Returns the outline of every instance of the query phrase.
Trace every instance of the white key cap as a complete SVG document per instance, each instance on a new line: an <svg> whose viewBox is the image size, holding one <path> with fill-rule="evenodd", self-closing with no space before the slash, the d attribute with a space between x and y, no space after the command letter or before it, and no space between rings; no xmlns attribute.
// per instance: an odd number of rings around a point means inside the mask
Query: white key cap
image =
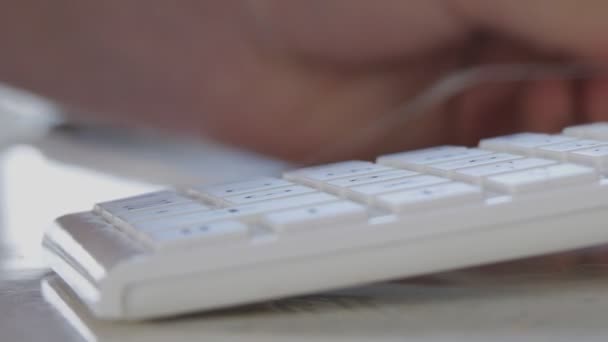
<svg viewBox="0 0 608 342"><path fill-rule="evenodd" d="M431 175L421 175L417 176L409 177L383 182L353 187L348 189L346 193L346 196L353 199L372 204L374 195L382 194L431 185L450 181L448 179Z"/></svg>
<svg viewBox="0 0 608 342"><path fill-rule="evenodd" d="M346 161L348 162L343 162L320 166L301 169L288 172L284 174L285 178L297 183L301 183L318 188L322 188L322 183L332 180L347 177L357 176L382 171L387 171L394 170L385 166L363 161Z"/></svg>
<svg viewBox="0 0 608 342"><path fill-rule="evenodd" d="M215 209L199 213L175 216L156 220L144 221L132 223L130 227L123 227L135 233L140 232L147 232L171 229L197 224L237 218L241 218L245 219L258 216L261 214L270 212L320 203L326 203L339 200L339 198L326 193L313 193L289 198L289 200L281 199L271 201L259 202L247 205L229 208Z"/></svg>
<svg viewBox="0 0 608 342"><path fill-rule="evenodd" d="M143 235L143 239L156 248L166 250L184 248L188 246L197 247L206 243L211 243L216 244L246 240L248 237L248 227L243 223L236 221L221 221L219 222L209 223L194 225L177 229L167 230L152 232Z"/></svg>
<svg viewBox="0 0 608 342"><path fill-rule="evenodd" d="M419 173L407 170L395 170L391 171L388 171L358 176L336 179L323 184L323 189L338 194L344 194L347 188L373 183L412 176L419 175Z"/></svg>
<svg viewBox="0 0 608 342"><path fill-rule="evenodd" d="M138 210L149 209L169 205L188 202L188 203L193 201L189 198L178 194L172 191L160 191L122 199L100 203L95 205L95 210L103 216L109 218L128 212L133 212Z"/></svg>
<svg viewBox="0 0 608 342"><path fill-rule="evenodd" d="M599 140L608 140L608 122L598 122L594 123L581 125L568 127L564 129L563 133L566 135L582 138L594 139Z"/></svg>
<svg viewBox="0 0 608 342"><path fill-rule="evenodd" d="M555 164L558 162L552 160L536 158L521 158L498 163L463 169L456 170L453 176L453 178L478 184L482 184L484 178L490 176L508 172L520 171L522 170Z"/></svg>
<svg viewBox="0 0 608 342"><path fill-rule="evenodd" d="M586 129L585 133L585 137L592 139L607 141L608 139L608 122L599 122L591 125Z"/></svg>
<svg viewBox="0 0 608 342"><path fill-rule="evenodd" d="M558 188L564 186L575 184L580 184L593 182L599 179L598 175L594 169L574 164L565 163L541 168L538 168L488 177L486 183L488 187L513 194L518 193Z"/></svg>
<svg viewBox="0 0 608 342"><path fill-rule="evenodd" d="M194 212L200 212L212 209L209 207L194 201L189 202L185 202L169 205L151 208L152 209L145 209L129 212L121 212L115 217L124 222L132 222L144 220L157 219L161 217L169 216L186 214Z"/></svg>
<svg viewBox="0 0 608 342"><path fill-rule="evenodd" d="M453 174L455 170L464 168L477 166L511 160L522 158L523 156L506 153L493 153L470 158L440 163L429 165L428 171L443 176L449 176Z"/></svg>
<svg viewBox="0 0 608 342"><path fill-rule="evenodd" d="M479 187L463 183L455 182L446 183L407 191L387 194L378 196L376 202L381 206L395 212L407 212L425 210L430 210L445 207L449 208L478 201L481 205L483 198L483 192Z"/></svg>
<svg viewBox="0 0 608 342"><path fill-rule="evenodd" d="M552 135L537 133L520 133L516 134L481 140L479 144L481 148L504 152L521 153L528 155L534 155L535 148L542 146L566 142L574 140L574 138L562 135Z"/></svg>
<svg viewBox="0 0 608 342"><path fill-rule="evenodd" d="M538 156L547 157L557 159L561 161L566 161L569 152L608 144L608 142L604 141L596 140L588 140L584 139L582 140L575 140L563 143L550 145L537 148L536 151Z"/></svg>
<svg viewBox="0 0 608 342"><path fill-rule="evenodd" d="M317 192L317 190L310 187L298 185L289 186L256 192L227 197L224 198L224 202L229 205L242 205L260 201L264 201L294 196L313 192Z"/></svg>
<svg viewBox="0 0 608 342"><path fill-rule="evenodd" d="M353 224L367 221L368 216L366 207L356 203L348 201L340 201L331 203L312 206L273 213L265 215L262 221L274 230L281 232L303 230L303 231L315 229L316 227L331 226L342 224Z"/></svg>
<svg viewBox="0 0 608 342"><path fill-rule="evenodd" d="M292 185L294 184L283 179L275 178L264 177L246 181L236 182L225 184L206 185L193 187L187 190L187 193L193 196L209 200L213 202L221 202L221 199L227 197L246 193L266 190L286 186Z"/></svg>
<svg viewBox="0 0 608 342"><path fill-rule="evenodd" d="M567 159L574 162L581 163L595 167L601 171L604 172L608 171L608 145L600 146L588 149L579 150L568 153Z"/></svg>
<svg viewBox="0 0 608 342"><path fill-rule="evenodd" d="M479 149L456 146L439 146L441 147L430 148L408 152L398 153L381 156L376 160L380 164L400 168L404 168L416 171L424 171L427 165L435 163L444 162L460 159L470 158L492 153L492 151L487 151Z"/></svg>
<svg viewBox="0 0 608 342"><path fill-rule="evenodd" d="M567 127L562 130L562 133L565 135L574 137L579 138L587 138L585 133L587 128L590 124L581 124L583 125L578 125Z"/></svg>

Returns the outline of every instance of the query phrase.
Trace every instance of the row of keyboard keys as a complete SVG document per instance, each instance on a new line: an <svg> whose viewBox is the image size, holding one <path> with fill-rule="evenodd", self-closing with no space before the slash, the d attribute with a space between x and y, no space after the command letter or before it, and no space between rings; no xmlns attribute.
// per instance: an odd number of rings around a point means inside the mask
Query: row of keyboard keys
<svg viewBox="0 0 608 342"><path fill-rule="evenodd" d="M190 188L186 192L191 196L219 205L225 204L225 199L243 194L262 191L294 185L293 183L283 179L266 177L261 177L255 179L224 184L218 184L198 186Z"/></svg>
<svg viewBox="0 0 608 342"><path fill-rule="evenodd" d="M336 194L343 195L350 188L370 184L413 176L420 175L419 173L407 170L392 170L390 171L386 171L363 175L341 178L329 181L321 185L322 189Z"/></svg>
<svg viewBox="0 0 608 342"><path fill-rule="evenodd" d="M122 215L128 215L147 210L152 210L168 206L185 203L193 203L192 199L172 191L160 191L146 194L117 200L100 203L95 206L94 210L99 214L108 219L112 219L117 216Z"/></svg>
<svg viewBox="0 0 608 342"><path fill-rule="evenodd" d="M369 217L369 205L396 213L408 213L467 205L484 205L484 188L500 193L517 194L575 184L583 184L597 181L599 177L597 170L608 171L608 142L587 139L583 140L569 136L526 133L484 140L481 144L485 149L454 146L444 146L378 157L378 164L361 161L350 161L297 170L286 173L285 179L261 178L228 184L200 186L188 190L186 194L212 204L208 206L179 193L164 191L98 204L95 210L119 226L157 248L172 248L195 242L249 241L251 224L262 225L276 232L286 232L306 230L319 226L332 226L366 221ZM565 161L595 167L565 163L558 163Z"/></svg>
<svg viewBox="0 0 608 342"><path fill-rule="evenodd" d="M338 201L267 213L261 216L260 223L273 230L280 233L289 233L301 231L309 231L315 227L334 226L349 224L355 224L367 222L368 218L368 212L365 206L348 201ZM222 220L224 221L202 222L171 229L158 230L140 233L141 239L153 248L165 250L173 250L190 246L199 246L203 244L221 244L250 241L251 228L247 223L235 220Z"/></svg>
<svg viewBox="0 0 608 342"><path fill-rule="evenodd" d="M223 204L228 205L244 205L256 202L265 201L288 197L300 195L313 192L316 192L316 190L307 186L295 185L289 186L249 193L234 196L230 196L223 198Z"/></svg>
<svg viewBox="0 0 608 342"><path fill-rule="evenodd" d="M428 165L455 160L460 160L468 158L476 158L493 152L474 148L469 148L458 146L451 146L443 146L407 152L391 154L382 156L377 159L377 163L391 167L408 169L422 172L427 170Z"/></svg>
<svg viewBox="0 0 608 342"><path fill-rule="evenodd" d="M503 192L513 194L550 189L558 189L561 187L576 184L582 184L594 182L599 179L599 175L594 169L587 167L574 164L565 163L539 168L535 168L523 171L509 173L488 177L485 184L490 188Z"/></svg>
<svg viewBox="0 0 608 342"><path fill-rule="evenodd" d="M204 213L177 216L170 219L131 223L131 232L148 244L157 249L167 250L211 242L215 244L224 243L245 242L250 239L250 229L251 219L277 232L281 233L304 230L308 230L320 225L328 225L353 224L367 222L368 218L368 207L352 202L343 200L325 193L317 193L308 195L294 197L289 200L275 200L237 207L210 210Z"/></svg>
<svg viewBox="0 0 608 342"><path fill-rule="evenodd" d="M134 211L127 211L116 213L114 214L114 218L125 222L132 222L156 219L167 216L188 214L191 213L207 211L211 209L210 207L195 201L188 202L184 202L146 209Z"/></svg>
<svg viewBox="0 0 608 342"><path fill-rule="evenodd" d="M241 241L248 238L248 224L257 222L279 232L307 229L320 225L329 225L350 224L367 221L368 217L368 207L300 185L289 185L268 189L264 185L261 191L249 192L234 196L226 196L227 193L216 186L215 199L234 206L226 208L208 208L201 206L204 210L188 213L184 208L180 215L142 219L137 215L125 217L120 226L131 234L158 248L173 248L177 246L183 246L191 241ZM346 188L347 197L355 198L359 194L361 200L370 201L396 212L406 211L410 208L417 208L435 203L441 204L448 198L465 200L471 196L470 191L460 193L461 184L451 182L445 178L429 175L420 175L414 172L383 167L379 172L365 173L376 169L357 163L359 167L356 171L324 173L328 178L338 174L347 176L331 180L337 188L341 185L355 185ZM389 193L400 193L401 197L409 195L409 200L400 199L400 204L388 198L383 201L377 199ZM355 170L353 162L346 165L332 165L333 170ZM239 189L239 184L225 184L224 189ZM439 183L449 183L445 186L438 188L432 186ZM175 214L180 206L172 206L170 211ZM182 207L191 207L190 203L183 203ZM407 192L403 190L416 188L416 191ZM356 176L348 176L360 172L364 174ZM320 170L315 170L313 174L320 175ZM283 197L288 189L289 198ZM451 191L445 191L453 186L457 187ZM299 176L309 174L299 171ZM208 193L200 196L208 199ZM481 193L480 189L475 187L477 193ZM170 209L163 207L163 212Z"/></svg>
<svg viewBox="0 0 608 342"><path fill-rule="evenodd" d="M313 180L316 187L339 195L345 198L396 213L425 208L440 207L442 203L446 203L452 200L475 200L481 205L483 197L482 190L477 186L454 182L447 178L384 166L381 172L368 166L372 163L352 161L333 164L328 167L309 168L295 171L288 174L291 180L298 182L309 182ZM456 161L469 157L476 156L480 158L491 155L492 152L462 147L446 146L437 148L386 156L385 161L407 161L408 166L415 166L422 162L426 166L432 166L434 162L441 162L444 158ZM332 171L349 169L354 165L366 168L364 174L345 176L349 173ZM518 156L504 156L500 155L496 158L489 158L499 160L515 158L522 158ZM299 215L310 215L301 209L293 209ZM276 213L277 217L290 217L295 214ZM325 179L331 169L332 177L340 176L332 180Z"/></svg>
<svg viewBox="0 0 608 342"><path fill-rule="evenodd" d="M427 167L429 172L443 176L451 176L460 169L490 164L522 158L523 156L506 153L489 153L481 156L450 161L432 164Z"/></svg>
<svg viewBox="0 0 608 342"><path fill-rule="evenodd" d="M369 215L367 206L325 195L326 202L301 206L289 201L274 201L248 206L210 210L204 215L187 215L175 217L171 219L137 222L133 224L139 238L152 247L159 250L175 250L210 243L215 245L238 242L247 242L250 238L250 228L247 222L242 220L246 215L256 214L260 216L257 222L279 233L287 233L312 230L316 227L322 227L359 224L367 222ZM478 187L458 182L448 182L437 185L419 188L412 190L380 195L377 200L386 208L398 213L446 207L471 203L481 204L483 199L482 190ZM296 206L292 209L285 209L292 205Z"/></svg>
<svg viewBox="0 0 608 342"><path fill-rule="evenodd" d="M566 164L558 164L559 160L530 157L524 157L540 154L541 149L559 145L566 155L563 159L580 164L586 164L600 171L608 171L608 144L600 145L593 148L584 149L591 143L577 144L578 139L561 135L552 135L532 133L523 133L509 136L495 138L482 141L481 147L505 152L495 152L477 149L465 149L457 150L452 147L446 147L382 156L377 160L392 165L400 165L407 168L428 172L454 180L458 180L484 186L493 191L513 194L547 188L557 185L564 185L597 181L599 177L596 170L582 165ZM469 158L461 158L455 159L450 155L447 161L440 161L435 157L439 152L448 150L460 153L464 152L476 154L480 151L486 152ZM430 157L426 159L424 153L429 153ZM354 197L360 199L365 196Z"/></svg>
<svg viewBox="0 0 608 342"><path fill-rule="evenodd" d="M529 151L544 146L567 142L575 140L575 138L562 135L553 135L537 133L519 133L516 134L481 140L479 144L479 148L501 152L522 153L526 154Z"/></svg>
<svg viewBox="0 0 608 342"><path fill-rule="evenodd" d="M164 197L177 195L188 200L175 204L161 206L148 209L140 209L126 215L120 212L114 221L117 227L156 249L169 249L206 242L221 243L243 241L250 239L250 224L254 222L263 223L275 231L289 231L300 228L313 226L322 222L336 224L343 222L362 222L368 220L367 207L333 196L310 187L297 184L281 179L262 178L248 181L227 184L203 186L187 190L189 194L220 207L211 208L184 196L169 192L163 193ZM101 205L105 207L122 207L160 199L161 194L148 194ZM350 163L348 172L345 167L338 168L349 174L356 174L372 163L355 165ZM412 174L406 171L392 170L407 174Z"/></svg>
<svg viewBox="0 0 608 342"><path fill-rule="evenodd" d="M562 161L567 161L569 153L574 151L592 148L608 144L608 142L596 140L583 139L581 140L575 140L563 143L550 145L546 146L540 147L535 150L530 151L531 154L535 154L539 156L553 158Z"/></svg>
<svg viewBox="0 0 608 342"><path fill-rule="evenodd" d="M561 161L578 163L583 164L597 168L600 172L604 172L608 171L608 141L584 139L578 139L561 135L548 135L528 133L522 133L485 140L479 144L485 148L492 148L496 150L508 150L513 148L513 146L518 146L519 152L525 155L532 156L540 156L552 158ZM539 144L523 143L529 140L534 140L529 136L544 136L549 137L544 140L537 137L536 141L552 142L552 144L539 146ZM561 140L562 142L554 143Z"/></svg>
<svg viewBox="0 0 608 342"><path fill-rule="evenodd" d="M485 178L498 174L519 171L548 165L557 163L553 160L537 158L526 158L520 154L516 154L503 152L496 152L473 148L469 149L463 148L454 151L452 147L444 147L436 149L428 149L379 157L378 161L390 164L428 172L437 175L455 180L468 182L483 186ZM455 153L449 156L447 161L442 161L436 158L438 151L446 152L444 151L451 150ZM529 140L535 140L535 144L529 143L530 146L535 146L539 144L540 137L522 136ZM459 156L468 155L468 157L458 158L453 157L459 152ZM424 153L430 153L430 158L424 158ZM407 160L407 163L400 163L398 161ZM502 139L506 141L516 140L518 139ZM553 139L553 142L562 140L560 139ZM545 143L549 140L543 138ZM421 160L423 164L416 164L420 162ZM414 156L417 158L410 158Z"/></svg>
<svg viewBox="0 0 608 342"><path fill-rule="evenodd" d="M393 212L403 212L436 206L455 200L477 200L480 204L483 197L481 187L454 182L447 178L405 170L392 169L348 177L344 177L344 173L331 173L343 177L323 182L320 174L327 175L328 168L322 167L298 170L290 173L290 179L301 182L315 180L315 184L318 188L335 193L345 198L377 207ZM467 158L465 162L461 162L464 158L472 156L491 162L523 157L514 155L498 154L477 149L455 148L449 146L435 149L430 149L397 155L393 155L385 160L395 158L401 161L407 160L410 166L420 162L425 163L430 167L436 165L430 161L441 162L440 156L452 160L456 164L464 166L477 165L475 157ZM369 163L355 162L332 163L330 170L348 169L354 165L369 166ZM306 215L305 210L293 209L301 215ZM277 213L278 217L282 217L283 213ZM427 158L426 153L432 155ZM284 214L290 217L293 214ZM479 164L484 164L480 159ZM372 171L369 167L366 171Z"/></svg>
<svg viewBox="0 0 608 342"><path fill-rule="evenodd" d="M608 141L608 122L600 122L596 123L586 124L575 126L565 128L563 132L565 135L580 138L600 140Z"/></svg>
<svg viewBox="0 0 608 342"><path fill-rule="evenodd" d="M484 180L488 177L500 174L525 170L549 165L558 163L556 161L552 160L536 158L521 158L474 167L472 167L455 170L452 176L454 179L461 180L477 184L484 184Z"/></svg>
<svg viewBox="0 0 608 342"><path fill-rule="evenodd" d="M333 180L349 177L354 177L385 171L391 171L392 169L385 166L363 161L346 161L348 162L343 162L320 166L301 169L285 173L284 178L295 182L311 186L317 188L322 188L323 183Z"/></svg>
<svg viewBox="0 0 608 342"><path fill-rule="evenodd" d="M135 222L131 223L132 228L137 232L149 232L167 230L198 224L224 220L245 219L259 216L265 213L310 205L335 201L340 199L327 193L322 193L318 192L292 197L288 200L280 199L255 203L246 205L214 209L203 212L181 215L173 217L162 218L155 220Z"/></svg>

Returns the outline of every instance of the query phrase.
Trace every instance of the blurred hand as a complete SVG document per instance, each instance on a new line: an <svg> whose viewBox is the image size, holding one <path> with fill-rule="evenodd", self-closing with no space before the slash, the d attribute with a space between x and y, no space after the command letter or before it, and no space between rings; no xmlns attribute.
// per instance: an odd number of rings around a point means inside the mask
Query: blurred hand
<svg viewBox="0 0 608 342"><path fill-rule="evenodd" d="M605 80L581 82L550 80L485 86L469 91L429 110L422 119L388 127L363 145L356 146L357 133L400 104L417 95L440 78L456 70L487 63L568 61L608 63L607 2L600 0L531 0L524 3L505 0L410 0L316 0L146 1L90 1L58 0L51 3L29 0L3 0L4 8L12 8L0 14L0 80L44 94L97 119L126 124L158 127L186 134L206 134L227 142L292 160L317 160L317 153L338 141L353 142L353 148L322 156L324 160L367 156L447 142L474 143L478 138L516 130L554 131L573 122L608 118L608 86Z"/></svg>
<svg viewBox="0 0 608 342"><path fill-rule="evenodd" d="M608 64L608 2L601 0L529 0L525 2L505 0L305 0L222 0L169 2L161 0L138 1L0 0L4 7L12 10L0 13L0 80L46 95L94 119L123 124L161 128L183 134L208 135L226 142L287 159L323 162L336 159L364 157L442 143L474 143L480 138L518 130L556 131L566 125L582 121L608 119L608 82L604 79L580 81L554 79L487 85L472 89L428 110L424 115L400 125L390 125L362 145L356 144L358 133L401 104L413 98L444 76L456 70L491 63L534 62L548 63L565 62ZM323 155L317 154L338 142L349 144L354 148Z"/></svg>

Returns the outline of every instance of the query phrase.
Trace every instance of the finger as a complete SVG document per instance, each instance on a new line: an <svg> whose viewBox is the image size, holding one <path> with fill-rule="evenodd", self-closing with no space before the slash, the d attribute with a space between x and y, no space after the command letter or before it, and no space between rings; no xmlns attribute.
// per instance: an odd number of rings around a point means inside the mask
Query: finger
<svg viewBox="0 0 608 342"><path fill-rule="evenodd" d="M590 121L603 121L608 120L608 79L602 78L603 79L589 80L584 86L582 97L583 97L581 104L583 112L585 113L585 118Z"/></svg>
<svg viewBox="0 0 608 342"><path fill-rule="evenodd" d="M452 116L452 125L459 127L457 141L466 144L474 144L481 138L511 133L525 129L526 113L522 112L521 104L528 89L527 83L519 81L492 79L482 79L479 84L462 95L454 104L458 109L459 113L457 117ZM545 60L545 56L540 55L528 46L512 39L504 39L491 36L483 37L474 44L470 64L477 66L507 64L526 64Z"/></svg>
<svg viewBox="0 0 608 342"><path fill-rule="evenodd" d="M523 92L521 101L522 125L525 130L554 133L559 131L573 122L574 114L574 104L572 86L571 82L566 80L545 80L532 82L527 84Z"/></svg>
<svg viewBox="0 0 608 342"><path fill-rule="evenodd" d="M451 121L451 126L460 128L450 132L455 136L453 141L462 144L471 145L476 144L480 138L505 134L521 129L521 115L518 114L517 106L519 95L521 91L521 83L500 84L492 83L478 86L468 92L459 98L458 101L452 104L454 108L458 111L458 114L450 116L447 119ZM449 113L450 108L446 109Z"/></svg>

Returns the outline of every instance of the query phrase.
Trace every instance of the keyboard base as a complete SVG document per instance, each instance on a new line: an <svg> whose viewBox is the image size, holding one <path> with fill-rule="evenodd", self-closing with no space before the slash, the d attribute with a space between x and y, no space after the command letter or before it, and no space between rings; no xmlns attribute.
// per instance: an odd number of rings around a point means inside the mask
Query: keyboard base
<svg viewBox="0 0 608 342"><path fill-rule="evenodd" d="M449 270L591 246L608 242L608 208L603 207L517 223L448 232L377 245L350 249L300 258L285 258L241 266L177 275L158 276L138 279L136 274L131 280L115 278L111 280L114 285L122 283L122 287L99 292L99 301L86 303L96 316L106 319L140 320L227 307L289 296L299 295L386 280L410 277ZM150 267L160 270L169 268L167 258L159 258L157 262L149 262ZM75 273L69 276L63 271L61 275L78 294L78 282L73 282Z"/></svg>

